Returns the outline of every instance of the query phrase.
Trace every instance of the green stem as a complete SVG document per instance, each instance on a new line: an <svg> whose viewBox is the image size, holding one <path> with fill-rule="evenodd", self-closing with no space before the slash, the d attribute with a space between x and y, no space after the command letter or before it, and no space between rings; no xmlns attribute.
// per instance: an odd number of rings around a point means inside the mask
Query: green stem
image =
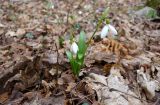
<svg viewBox="0 0 160 105"><path fill-rule="evenodd" d="M98 30L98 29L102 22L101 18L98 22L98 23L95 30L90 38L87 43L87 46L90 46L88 45L92 42L91 41L95 35Z"/></svg>
<svg viewBox="0 0 160 105"><path fill-rule="evenodd" d="M105 20L106 19L107 21L106 17L109 9L108 7L104 12L101 17L98 21L98 23L95 30L90 38L87 43L87 46L90 46L88 45L92 42L91 41L95 35L98 30L99 26L102 24L103 20Z"/></svg>

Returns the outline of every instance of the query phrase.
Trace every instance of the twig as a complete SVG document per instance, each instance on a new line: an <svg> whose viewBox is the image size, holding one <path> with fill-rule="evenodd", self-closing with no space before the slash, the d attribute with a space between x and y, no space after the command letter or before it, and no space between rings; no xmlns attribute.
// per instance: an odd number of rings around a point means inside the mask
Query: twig
<svg viewBox="0 0 160 105"><path fill-rule="evenodd" d="M70 10L69 8L67 11L67 18L66 25L68 25L69 18Z"/></svg>
<svg viewBox="0 0 160 105"><path fill-rule="evenodd" d="M73 99L72 96L73 98L72 92L76 87L76 86L80 84L81 81L79 81L70 91L71 99ZM78 99L79 99L79 98L78 97Z"/></svg>
<svg viewBox="0 0 160 105"><path fill-rule="evenodd" d="M68 3L67 8L67 18L66 25L68 25L70 12L71 12L70 6L72 6L74 2L69 3L69 1L67 0L67 5Z"/></svg>
<svg viewBox="0 0 160 105"><path fill-rule="evenodd" d="M58 76L59 67L58 69L59 62L58 58L59 60L59 54L57 44L55 43L57 55L57 59L56 70L56 77L57 75L56 80L56 84L58 87L58 82L59 74Z"/></svg>

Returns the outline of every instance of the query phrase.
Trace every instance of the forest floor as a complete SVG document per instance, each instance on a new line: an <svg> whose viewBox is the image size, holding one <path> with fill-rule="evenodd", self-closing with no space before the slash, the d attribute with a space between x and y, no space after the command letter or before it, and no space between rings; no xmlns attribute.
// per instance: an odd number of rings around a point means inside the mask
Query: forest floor
<svg viewBox="0 0 160 105"><path fill-rule="evenodd" d="M144 2L140 0L1 0L0 7L0 105L79 105L160 105L160 55L160 23L136 15L136 11L144 7ZM79 80L75 79L73 74L72 74L70 65L65 53L65 51L69 49L70 44L69 43L70 35L79 36L80 31L82 30L86 33L86 37L89 38L95 30L97 22L102 13L109 6L109 17L112 25L114 26L118 32L118 36L114 39L100 39L99 37L101 30L104 25L100 26L92 43L89 47L85 60L84 66L81 70Z"/></svg>

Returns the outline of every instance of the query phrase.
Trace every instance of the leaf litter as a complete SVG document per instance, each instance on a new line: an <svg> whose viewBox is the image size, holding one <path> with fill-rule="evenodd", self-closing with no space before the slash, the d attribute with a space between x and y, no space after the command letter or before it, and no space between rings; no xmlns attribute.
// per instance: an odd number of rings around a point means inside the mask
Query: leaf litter
<svg viewBox="0 0 160 105"><path fill-rule="evenodd" d="M56 0L41 0L37 1L25 0L12 0L8 1L2 0L0 6L0 66L0 104L12 104L17 105L21 104L26 105L30 104L34 105L44 105L48 104L55 105L72 105L134 105L151 105L153 104L158 105L160 94L159 96L160 84L160 65L159 30L160 24L151 21L147 19L136 16L132 12L137 4L143 4L142 0L130 0L126 1L122 0L108 1L103 0L91 1L88 0L84 1L64 0L60 1ZM81 72L80 80L75 79L72 73L71 74L69 63L65 55L65 51L64 47L68 46L68 40L67 36L74 30L74 34L77 35L81 29L87 32L88 38L95 28L96 20L106 6L111 7L111 13L109 15L111 21L118 31L119 35L113 39L107 38L101 41L95 39L95 40L90 47L86 55L85 66ZM66 38L63 46L58 45L58 38L59 36ZM100 32L100 30L96 34L97 38Z"/></svg>

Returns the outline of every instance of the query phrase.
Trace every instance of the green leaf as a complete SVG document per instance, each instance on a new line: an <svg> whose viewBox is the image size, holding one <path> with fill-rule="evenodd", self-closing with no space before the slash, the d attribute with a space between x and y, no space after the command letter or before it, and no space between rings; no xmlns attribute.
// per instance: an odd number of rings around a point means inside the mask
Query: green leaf
<svg viewBox="0 0 160 105"><path fill-rule="evenodd" d="M66 54L69 60L71 61L73 58L73 56L71 52L70 51L66 51Z"/></svg>
<svg viewBox="0 0 160 105"><path fill-rule="evenodd" d="M106 8L103 13L101 17L101 20L103 20L107 17L109 10L109 8Z"/></svg>
<svg viewBox="0 0 160 105"><path fill-rule="evenodd" d="M78 45L79 49L78 53L80 53L84 54L86 50L87 46L86 42L85 41L86 37L85 39L85 32L83 31L81 31L80 34Z"/></svg>
<svg viewBox="0 0 160 105"><path fill-rule="evenodd" d="M83 54L79 53L78 54L78 59L82 59L83 58Z"/></svg>
<svg viewBox="0 0 160 105"><path fill-rule="evenodd" d="M75 73L78 77L81 67L81 62L76 61L75 64L76 62L76 68Z"/></svg>
<svg viewBox="0 0 160 105"><path fill-rule="evenodd" d="M81 61L77 61L77 63L80 67L82 64L82 62Z"/></svg>
<svg viewBox="0 0 160 105"><path fill-rule="evenodd" d="M81 105L90 105L88 103L84 103Z"/></svg>
<svg viewBox="0 0 160 105"><path fill-rule="evenodd" d="M79 41L81 42L85 42L85 33L86 32L82 31L80 33Z"/></svg>
<svg viewBox="0 0 160 105"><path fill-rule="evenodd" d="M73 74L76 75L77 67L76 61L74 59L71 63L72 69Z"/></svg>

